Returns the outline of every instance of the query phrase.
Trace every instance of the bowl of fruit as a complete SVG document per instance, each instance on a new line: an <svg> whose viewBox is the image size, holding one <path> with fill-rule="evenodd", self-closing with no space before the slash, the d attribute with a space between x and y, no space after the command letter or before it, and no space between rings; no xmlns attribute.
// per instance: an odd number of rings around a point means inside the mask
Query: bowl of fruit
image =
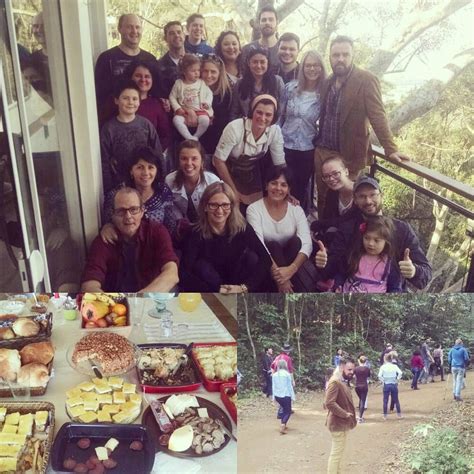
<svg viewBox="0 0 474 474"><path fill-rule="evenodd" d="M96 329L106 328L110 329L130 326L129 307L127 299L122 293L85 293L78 296L78 306L80 309L82 329Z"/></svg>

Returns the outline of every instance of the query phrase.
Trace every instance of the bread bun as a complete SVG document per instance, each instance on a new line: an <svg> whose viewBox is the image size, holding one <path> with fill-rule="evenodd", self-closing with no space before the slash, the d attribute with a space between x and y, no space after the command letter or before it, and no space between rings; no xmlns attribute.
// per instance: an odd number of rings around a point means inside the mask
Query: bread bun
<svg viewBox="0 0 474 474"><path fill-rule="evenodd" d="M39 333L40 327L38 323L31 318L22 317L17 319L12 325L12 329L17 336L24 337L28 337L35 336Z"/></svg>
<svg viewBox="0 0 474 474"><path fill-rule="evenodd" d="M18 316L13 314L3 314L1 315L0 316L0 321L12 321L18 319Z"/></svg>
<svg viewBox="0 0 474 474"><path fill-rule="evenodd" d="M42 387L46 386L50 378L48 369L45 365L36 363L31 363L21 367L18 373L17 380L18 383L24 386L35 387Z"/></svg>
<svg viewBox="0 0 474 474"><path fill-rule="evenodd" d="M0 328L0 340L6 340L13 339L16 337L14 333L11 329L12 328Z"/></svg>
<svg viewBox="0 0 474 474"><path fill-rule="evenodd" d="M13 382L17 379L17 375L20 370L21 366L21 362L20 355L18 351L14 349L0 349L0 378L10 382Z"/></svg>
<svg viewBox="0 0 474 474"><path fill-rule="evenodd" d="M53 359L54 355L54 349L50 341L45 341L43 342L33 343L27 345L20 350L20 353L22 365L33 363L37 363L46 365Z"/></svg>

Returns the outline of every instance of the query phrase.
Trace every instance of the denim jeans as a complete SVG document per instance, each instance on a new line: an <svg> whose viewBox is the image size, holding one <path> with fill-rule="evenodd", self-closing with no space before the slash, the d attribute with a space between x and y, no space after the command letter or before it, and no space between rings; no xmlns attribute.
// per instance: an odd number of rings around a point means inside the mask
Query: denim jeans
<svg viewBox="0 0 474 474"><path fill-rule="evenodd" d="M464 368L456 367L452 367L451 372L453 376L453 393L455 397L460 397L463 386L465 369Z"/></svg>
<svg viewBox="0 0 474 474"><path fill-rule="evenodd" d="M398 414L400 414L401 410L399 401L398 396L398 384L385 384L383 388L383 412L386 417L387 414L388 400L390 396L396 408Z"/></svg>
<svg viewBox="0 0 474 474"><path fill-rule="evenodd" d="M291 397L287 396L288 397L279 397L275 396L275 400L279 403L280 406L278 411L277 418L280 419L282 424L287 424L288 421L291 415L291 409L292 401Z"/></svg>
<svg viewBox="0 0 474 474"><path fill-rule="evenodd" d="M411 384L411 388L417 389L418 380L423 369L421 369L418 367L411 369L413 376L412 382Z"/></svg>

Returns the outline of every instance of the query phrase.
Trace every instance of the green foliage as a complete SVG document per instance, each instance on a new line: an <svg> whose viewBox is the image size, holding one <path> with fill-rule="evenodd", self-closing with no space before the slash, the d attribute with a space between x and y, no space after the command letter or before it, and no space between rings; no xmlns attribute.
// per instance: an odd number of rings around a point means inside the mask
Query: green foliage
<svg viewBox="0 0 474 474"><path fill-rule="evenodd" d="M404 451L403 457L408 466L416 473L447 474L466 474L471 472L470 468L469 449L461 435L451 428L435 428L430 425L418 425L414 427L413 432L416 442L412 443L411 448Z"/></svg>

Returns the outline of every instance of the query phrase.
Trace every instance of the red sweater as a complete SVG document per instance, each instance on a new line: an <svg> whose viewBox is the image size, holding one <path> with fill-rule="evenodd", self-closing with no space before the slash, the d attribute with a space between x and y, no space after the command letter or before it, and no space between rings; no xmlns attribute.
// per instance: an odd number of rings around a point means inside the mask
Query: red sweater
<svg viewBox="0 0 474 474"><path fill-rule="evenodd" d="M422 357L419 355L413 355L411 359L411 367L412 369L415 368L423 369L424 367L424 363Z"/></svg>

